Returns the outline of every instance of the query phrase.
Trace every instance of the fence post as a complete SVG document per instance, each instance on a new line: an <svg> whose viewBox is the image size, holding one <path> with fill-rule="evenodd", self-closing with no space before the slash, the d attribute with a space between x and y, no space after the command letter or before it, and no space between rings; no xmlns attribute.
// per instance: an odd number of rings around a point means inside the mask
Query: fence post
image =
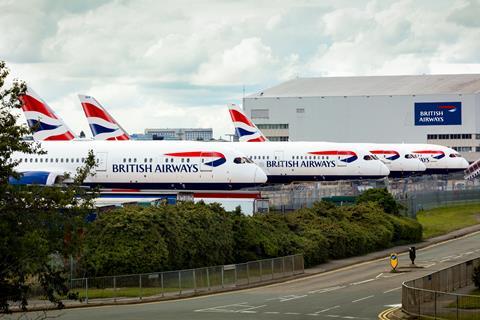
<svg viewBox="0 0 480 320"><path fill-rule="evenodd" d="M223 290L224 287L224 266L221 266L221 284Z"/></svg>
<svg viewBox="0 0 480 320"><path fill-rule="evenodd" d="M459 297L460 296L456 295L456 319L458 320L459 318Z"/></svg>
<svg viewBox="0 0 480 320"><path fill-rule="evenodd" d="M162 297L164 297L164 274L162 271L161 276L161 287Z"/></svg>
<svg viewBox="0 0 480 320"><path fill-rule="evenodd" d="M140 295L140 300L142 300L142 276L140 273L139 278L139 285L140 293L139 291Z"/></svg>
<svg viewBox="0 0 480 320"><path fill-rule="evenodd" d="M248 261L246 265L247 265L246 269L247 271L247 284L250 284L249 271L249 264Z"/></svg>
<svg viewBox="0 0 480 320"><path fill-rule="evenodd" d="M285 276L285 257L282 257L282 275Z"/></svg>
<svg viewBox="0 0 480 320"><path fill-rule="evenodd" d="M292 256L292 275L295 275L295 256Z"/></svg>
<svg viewBox="0 0 480 320"><path fill-rule="evenodd" d="M114 302L116 302L116 276L113 276L113 284L114 298Z"/></svg>
<svg viewBox="0 0 480 320"><path fill-rule="evenodd" d="M234 283L236 287L237 285L237 265L235 265L234 274Z"/></svg>
<svg viewBox="0 0 480 320"><path fill-rule="evenodd" d="M437 316L437 291L434 291L434 317L436 320Z"/></svg>
<svg viewBox="0 0 480 320"><path fill-rule="evenodd" d="M262 261L259 261L259 265L260 279L260 283L262 280L262 272L263 274L262 269Z"/></svg>
<svg viewBox="0 0 480 320"><path fill-rule="evenodd" d="M86 304L88 304L88 278L85 278L86 282L85 288Z"/></svg>
<svg viewBox="0 0 480 320"><path fill-rule="evenodd" d="M273 276L273 260L273 259L269 261L271 261L272 269L272 281L274 277Z"/></svg>
<svg viewBox="0 0 480 320"><path fill-rule="evenodd" d="M180 296L182 292L181 279L181 271L178 271L178 275L179 287L179 294Z"/></svg>
<svg viewBox="0 0 480 320"><path fill-rule="evenodd" d="M207 284L207 290L209 291L211 290L210 285L209 273L209 269L207 266L206 270Z"/></svg>
<svg viewBox="0 0 480 320"><path fill-rule="evenodd" d="M193 269L193 277L194 293L195 293L197 292L196 287L197 289L196 282L196 269Z"/></svg>

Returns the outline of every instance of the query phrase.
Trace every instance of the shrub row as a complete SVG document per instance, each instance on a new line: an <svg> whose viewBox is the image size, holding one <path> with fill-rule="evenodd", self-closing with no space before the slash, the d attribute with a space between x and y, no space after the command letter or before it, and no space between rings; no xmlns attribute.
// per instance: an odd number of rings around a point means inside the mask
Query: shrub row
<svg viewBox="0 0 480 320"><path fill-rule="evenodd" d="M304 254L306 265L311 266L328 260L362 254L401 243L421 241L422 230L421 225L414 220L385 213L379 204L368 202L351 206L339 207L327 202L316 203L312 208L302 209L291 213L283 214L273 212L265 215L245 216L238 212L226 212L220 205L186 202L174 206L168 205L147 208L131 206L102 213L97 220L89 225L85 233L82 263L90 276L136 273L190 268L235 263L299 253Z"/></svg>

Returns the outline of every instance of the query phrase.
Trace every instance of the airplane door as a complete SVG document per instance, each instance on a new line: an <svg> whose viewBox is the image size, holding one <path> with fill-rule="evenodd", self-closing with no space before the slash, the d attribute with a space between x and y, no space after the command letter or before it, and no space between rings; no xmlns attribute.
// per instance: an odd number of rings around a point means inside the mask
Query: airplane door
<svg viewBox="0 0 480 320"><path fill-rule="evenodd" d="M107 169L107 157L108 153L106 152L97 152L95 155L95 160L97 164L96 168L95 169L96 172L105 172Z"/></svg>
<svg viewBox="0 0 480 320"><path fill-rule="evenodd" d="M203 155L203 152L200 157L201 158L200 165L200 171L203 172L211 172L213 169L213 167L209 165L205 164L214 161L214 159L211 159L207 154Z"/></svg>
<svg viewBox="0 0 480 320"><path fill-rule="evenodd" d="M341 161L342 157L343 156L337 156L336 163L337 161L337 167L346 167L347 165L347 163L343 161Z"/></svg>
<svg viewBox="0 0 480 320"><path fill-rule="evenodd" d="M274 151L274 160L279 161L283 161L284 159L284 151Z"/></svg>

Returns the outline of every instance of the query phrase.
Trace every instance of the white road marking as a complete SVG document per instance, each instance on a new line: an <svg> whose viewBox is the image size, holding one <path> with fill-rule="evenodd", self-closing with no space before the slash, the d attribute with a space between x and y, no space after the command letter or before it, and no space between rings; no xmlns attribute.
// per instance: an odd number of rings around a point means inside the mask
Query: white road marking
<svg viewBox="0 0 480 320"><path fill-rule="evenodd" d="M376 279L380 278L383 274L384 273L380 273L380 274L376 276Z"/></svg>
<svg viewBox="0 0 480 320"><path fill-rule="evenodd" d="M292 312L287 312L283 314L287 315L300 315L300 313Z"/></svg>
<svg viewBox="0 0 480 320"><path fill-rule="evenodd" d="M268 311L263 313L267 314L279 314L279 312L273 311Z"/></svg>
<svg viewBox="0 0 480 320"><path fill-rule="evenodd" d="M374 297L374 295L370 295L370 296L365 297L355 300L352 301L352 303L356 303L370 298Z"/></svg>
<svg viewBox="0 0 480 320"><path fill-rule="evenodd" d="M430 263L432 264L425 265L424 268L428 268L432 266L436 265L436 263Z"/></svg>
<svg viewBox="0 0 480 320"><path fill-rule="evenodd" d="M397 287L392 289L382 292L385 294L388 293L401 289L403 287Z"/></svg>
<svg viewBox="0 0 480 320"><path fill-rule="evenodd" d="M338 308L340 308L340 305L338 305L325 309L315 312L314 314L317 314L332 310Z"/></svg>
<svg viewBox="0 0 480 320"><path fill-rule="evenodd" d="M469 252L464 253L464 255L469 255L475 253L473 251L469 251Z"/></svg>
<svg viewBox="0 0 480 320"><path fill-rule="evenodd" d="M392 307L393 308L400 307L403 305L401 304L392 304L388 305L385 305L385 307Z"/></svg>
<svg viewBox="0 0 480 320"><path fill-rule="evenodd" d="M351 285L357 285L370 282L373 281L377 280L375 279L369 279L365 280L357 282L351 283Z"/></svg>
<svg viewBox="0 0 480 320"><path fill-rule="evenodd" d="M289 301L303 298L309 296L307 295L290 295L286 296L278 297L267 299L265 300L268 301L279 300L281 302Z"/></svg>
<svg viewBox="0 0 480 320"><path fill-rule="evenodd" d="M337 318L341 316L338 315L327 315L327 317Z"/></svg>
<svg viewBox="0 0 480 320"><path fill-rule="evenodd" d="M311 294L319 293L323 293L332 291L344 288L347 286L337 286L333 287L326 288L310 291L308 292Z"/></svg>
<svg viewBox="0 0 480 320"><path fill-rule="evenodd" d="M219 306L203 309L198 309L193 311L196 312L204 312L235 313L257 313L252 309L256 309L261 308L266 306L267 305L254 306L248 305L246 301L241 303L234 304Z"/></svg>

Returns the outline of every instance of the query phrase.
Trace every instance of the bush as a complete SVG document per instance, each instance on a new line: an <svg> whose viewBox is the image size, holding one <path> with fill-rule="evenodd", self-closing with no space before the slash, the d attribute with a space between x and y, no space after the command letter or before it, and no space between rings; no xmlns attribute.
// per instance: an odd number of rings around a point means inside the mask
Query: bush
<svg viewBox="0 0 480 320"><path fill-rule="evenodd" d="M364 191L360 196L357 197L356 203L358 204L372 202L378 203L382 207L384 212L390 214L399 215L400 211L404 207L397 203L396 201L386 188L375 188Z"/></svg>

